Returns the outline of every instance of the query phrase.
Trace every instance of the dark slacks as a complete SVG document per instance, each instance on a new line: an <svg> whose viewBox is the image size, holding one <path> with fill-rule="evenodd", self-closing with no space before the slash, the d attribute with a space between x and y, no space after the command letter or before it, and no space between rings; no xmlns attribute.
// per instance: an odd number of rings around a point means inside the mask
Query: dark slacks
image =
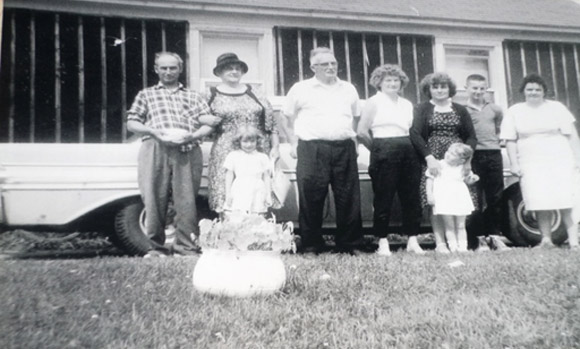
<svg viewBox="0 0 580 349"><path fill-rule="evenodd" d="M296 171L299 194L299 216L300 232L303 248L324 246L324 241L322 237L322 227L325 201L328 195L329 184L333 192L336 211L336 223L337 227L335 241L338 248L351 249L362 242L362 229L360 205L360 187L358 175L357 154L354 143L351 139L342 141L324 141L320 140L306 141L299 140L297 151L297 166Z"/></svg>
<svg viewBox="0 0 580 349"><path fill-rule="evenodd" d="M501 150L475 150L472 162L472 171L480 177L476 185L480 209L472 214L468 232L469 247L476 248L478 244L477 236L494 234L498 234L499 230L501 214L501 198L504 187L503 176L503 167Z"/></svg>
<svg viewBox="0 0 580 349"><path fill-rule="evenodd" d="M188 152L181 152L178 147L171 147L165 146L152 139L144 140L140 149L138 161L138 182L146 213L147 234L151 241L151 249L168 252L164 246L165 240L165 230L167 211L169 200L172 194L174 207L176 214L174 222L176 227L175 238L172 248L175 253L189 253L194 251L196 247L192 241L191 234L198 235L198 228L196 204L195 200L200 186L203 164L201 148L197 147Z"/></svg>
<svg viewBox="0 0 580 349"><path fill-rule="evenodd" d="M422 213L420 199L420 183L422 167L417 153L411 142L409 137L395 137L393 138L379 138L373 139L370 158L369 173L371 178L374 195L373 203L374 207L374 223L373 230L375 235L380 238L385 238L387 235L395 193L397 193L401 205L402 223L402 233L411 236L419 235Z"/></svg>

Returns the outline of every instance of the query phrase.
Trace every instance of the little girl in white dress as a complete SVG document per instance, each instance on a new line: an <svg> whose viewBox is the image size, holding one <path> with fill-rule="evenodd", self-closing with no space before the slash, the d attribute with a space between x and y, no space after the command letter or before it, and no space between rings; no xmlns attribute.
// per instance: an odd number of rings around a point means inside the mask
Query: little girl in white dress
<svg viewBox="0 0 580 349"><path fill-rule="evenodd" d="M462 143L452 143L446 152L443 160L440 160L441 167L438 175L434 177L427 170L427 179L426 186L428 203L433 206L433 215L442 215L445 228L445 234L449 251L454 252L467 252L467 235L465 226L466 216L471 214L474 209L474 206L468 189L467 184L472 184L480 178L471 171L471 159L473 155L473 150L469 146ZM447 247L443 246L437 246L437 250L447 252Z"/></svg>
<svg viewBox="0 0 580 349"><path fill-rule="evenodd" d="M257 214L265 214L268 207L272 205L271 194L271 164L267 155L258 151L257 146L262 136L255 127L247 126L240 129L233 141L235 150L229 153L226 157L224 164L226 170L225 183L225 190L226 198L224 206L225 211L233 211Z"/></svg>

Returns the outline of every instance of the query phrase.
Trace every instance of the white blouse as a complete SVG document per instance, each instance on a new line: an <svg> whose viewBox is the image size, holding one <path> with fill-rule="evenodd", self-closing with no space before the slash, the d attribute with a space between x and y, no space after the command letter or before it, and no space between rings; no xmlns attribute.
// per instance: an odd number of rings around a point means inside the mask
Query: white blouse
<svg viewBox="0 0 580 349"><path fill-rule="evenodd" d="M394 101L381 92L379 92L368 100L373 100L377 107L371 127L373 138L385 138L409 136L409 130L412 124L413 118L413 105L406 98L398 97L396 101Z"/></svg>

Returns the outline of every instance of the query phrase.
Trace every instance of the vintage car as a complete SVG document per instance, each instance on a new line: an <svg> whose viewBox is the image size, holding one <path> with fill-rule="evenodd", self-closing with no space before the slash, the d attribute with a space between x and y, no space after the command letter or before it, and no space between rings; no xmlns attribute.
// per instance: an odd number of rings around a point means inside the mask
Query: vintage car
<svg viewBox="0 0 580 349"><path fill-rule="evenodd" d="M6 143L0 145L0 225L3 230L18 228L40 231L71 230L78 231L103 231L110 234L112 241L129 253L139 255L146 251L148 243L144 231L144 221L145 213L137 185L137 156L140 140L122 144L40 144ZM502 233L516 245L535 245L540 237L534 214L525 210L517 180L506 171ZM290 146L286 143L281 145L281 167L293 184L282 209L273 211L279 221L293 221L298 228L298 203L295 174L296 160L289 156ZM372 200L373 195L367 168L370 153L360 145L359 166L359 175L361 187L363 227L371 228L373 215ZM207 206L207 179L205 169L197 204L200 217L216 217ZM560 216L556 212L553 216L553 238L558 242L562 242L567 238ZM335 222L333 200L328 200L324 220L325 227L331 228ZM400 214L397 205L392 218L392 231L396 232L399 226ZM206 166L211 142L203 142L202 146ZM428 220L423 219L423 229L429 231Z"/></svg>

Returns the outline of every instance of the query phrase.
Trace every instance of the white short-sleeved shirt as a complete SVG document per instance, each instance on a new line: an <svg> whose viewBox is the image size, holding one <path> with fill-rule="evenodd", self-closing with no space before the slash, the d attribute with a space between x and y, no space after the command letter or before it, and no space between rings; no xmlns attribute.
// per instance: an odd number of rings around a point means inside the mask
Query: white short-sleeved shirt
<svg viewBox="0 0 580 349"><path fill-rule="evenodd" d="M528 137L532 135L544 134L558 132L565 135L569 135L573 132L575 119L568 109L561 102L546 100L543 104L537 107L531 107L524 103L518 103L509 108L502 123L501 128L500 138L507 140L515 140Z"/></svg>
<svg viewBox="0 0 580 349"><path fill-rule="evenodd" d="M284 114L295 117L294 130L297 137L302 140L345 140L356 136L352 123L354 118L360 117L361 111L358 93L352 84L338 79L336 83L331 85L324 84L314 77L294 84L287 94L285 105L283 110Z"/></svg>
<svg viewBox="0 0 580 349"><path fill-rule="evenodd" d="M380 138L401 137L409 135L409 130L412 124L413 118L413 106L409 100L398 96L397 101L393 101L381 92L379 92L368 100L374 101L377 108L370 128L373 134L373 138Z"/></svg>

